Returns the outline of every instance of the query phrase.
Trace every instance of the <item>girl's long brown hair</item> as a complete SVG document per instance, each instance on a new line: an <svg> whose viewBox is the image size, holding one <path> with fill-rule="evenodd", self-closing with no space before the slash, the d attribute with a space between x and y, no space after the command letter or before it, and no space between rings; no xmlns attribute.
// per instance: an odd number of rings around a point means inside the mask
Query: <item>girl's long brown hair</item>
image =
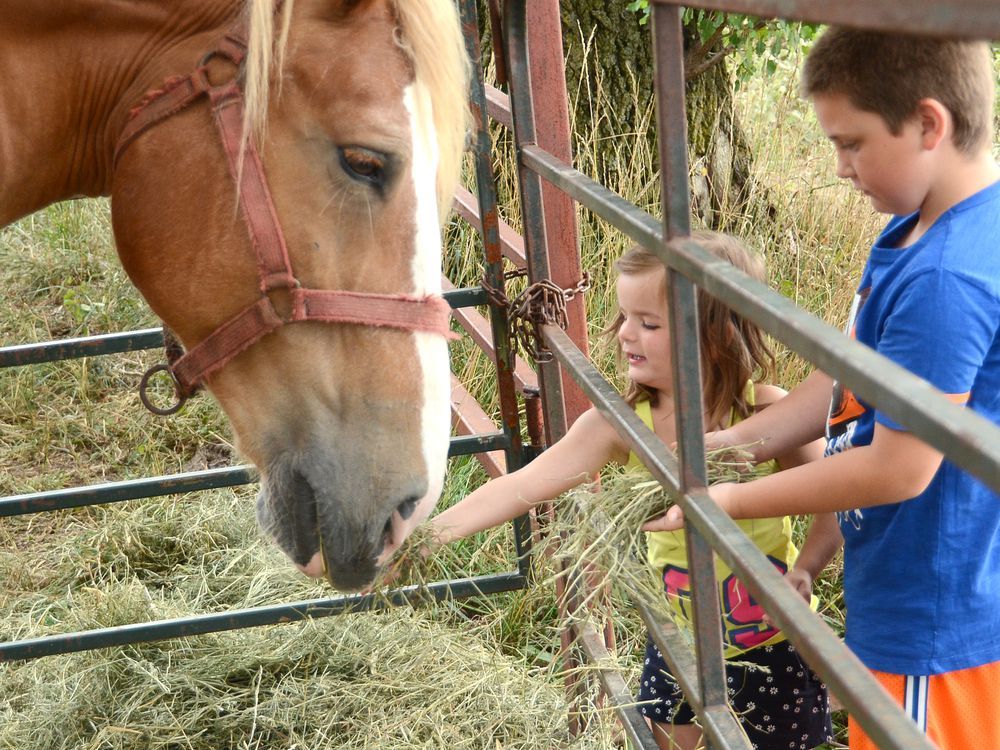
<svg viewBox="0 0 1000 750"><path fill-rule="evenodd" d="M703 396L707 414L714 419L723 419L732 408L740 418L747 418L755 408L748 402L746 387L748 381L762 382L770 378L775 370L775 358L764 331L750 321L737 315L720 301L699 289L697 293ZM757 281L766 282L764 262L735 237L720 233L700 230L692 233L692 239L721 259L725 260ZM637 244L623 254L613 267L619 274L634 275L658 270L665 271L663 263L657 256ZM656 392L632 381L625 394L625 401L631 405L641 398L648 398L655 406ZM625 317L620 313L606 330L607 335L616 337ZM662 293L666 296L666 276L664 272Z"/></svg>

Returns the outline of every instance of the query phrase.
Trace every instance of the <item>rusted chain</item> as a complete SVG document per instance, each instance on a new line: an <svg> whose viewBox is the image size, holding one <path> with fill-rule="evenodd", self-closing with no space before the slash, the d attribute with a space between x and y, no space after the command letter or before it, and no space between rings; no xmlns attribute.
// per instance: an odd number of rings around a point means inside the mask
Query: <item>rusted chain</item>
<svg viewBox="0 0 1000 750"><path fill-rule="evenodd" d="M536 282L528 286L511 300L504 292L491 286L484 280L482 285L492 303L507 311L510 338L523 353L539 363L552 362L553 356L546 346L541 335L541 324L554 324L565 330L567 325L566 303L590 289L591 283L589 273L584 273L580 281L572 287L564 289L547 279ZM525 270L515 270L504 274L505 281L527 275Z"/></svg>

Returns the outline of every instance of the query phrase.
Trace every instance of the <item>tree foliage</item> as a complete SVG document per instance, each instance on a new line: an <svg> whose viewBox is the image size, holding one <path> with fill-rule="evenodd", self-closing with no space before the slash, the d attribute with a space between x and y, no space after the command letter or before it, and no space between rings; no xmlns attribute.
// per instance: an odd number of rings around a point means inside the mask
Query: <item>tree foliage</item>
<svg viewBox="0 0 1000 750"><path fill-rule="evenodd" d="M766 188L754 183L751 151L733 105L733 92L753 76L772 74L784 57L799 55L816 34L817 26L698 9L684 9L682 15L687 124L693 210L705 225L725 230L742 221L766 222L773 213ZM620 154L607 151L621 133L644 133L649 151L656 155L655 130L648 119L654 86L648 0L567 0L560 4L567 47L567 71L570 82L577 81L591 90L576 101L594 101L593 92L599 91L605 104L591 112L578 106L574 115L574 131L593 134L593 141L601 145L587 155L599 179L613 181L621 164Z"/></svg>
<svg viewBox="0 0 1000 750"><path fill-rule="evenodd" d="M688 79L692 78L708 67L730 58L736 85L759 72L773 73L779 61L789 54L798 54L812 42L818 31L818 25L774 19L763 19L744 15L685 8L681 19L685 29L694 31L700 42L700 48L689 55ZM649 18L649 0L629 0L627 8L638 15L640 24L647 25Z"/></svg>

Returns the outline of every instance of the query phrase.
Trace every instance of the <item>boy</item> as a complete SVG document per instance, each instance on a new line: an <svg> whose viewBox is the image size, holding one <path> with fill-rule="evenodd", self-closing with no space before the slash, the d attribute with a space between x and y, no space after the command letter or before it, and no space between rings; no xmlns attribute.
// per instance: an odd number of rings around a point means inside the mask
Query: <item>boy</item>
<svg viewBox="0 0 1000 750"><path fill-rule="evenodd" d="M1000 496L946 460L887 415L859 399L821 372L815 372L788 396L760 414L708 438L714 445L758 445L755 458L764 460L827 433L826 458L745 484L712 487L711 496L735 518L836 511L845 545L844 589L847 606L847 643L942 750L1000 747ZM818 121L837 151L837 173L867 195L877 211L895 215L872 248L851 315L850 334L996 423L1000 421L1000 170L991 155L995 78L988 44L905 37L835 28L827 31L810 52L803 74L803 92L812 100ZM646 525L647 530L673 529L683 523L679 507ZM852 750L867 750L875 744L852 722L849 739Z"/></svg>

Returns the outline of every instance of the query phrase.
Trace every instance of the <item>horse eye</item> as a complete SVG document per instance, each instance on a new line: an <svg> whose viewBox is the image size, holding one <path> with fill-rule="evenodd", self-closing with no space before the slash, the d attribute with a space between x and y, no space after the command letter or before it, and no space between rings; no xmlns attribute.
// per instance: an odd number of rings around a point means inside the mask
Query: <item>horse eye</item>
<svg viewBox="0 0 1000 750"><path fill-rule="evenodd" d="M384 187L386 158L382 155L361 147L340 147L339 152L340 161L344 171L353 179L379 188Z"/></svg>

